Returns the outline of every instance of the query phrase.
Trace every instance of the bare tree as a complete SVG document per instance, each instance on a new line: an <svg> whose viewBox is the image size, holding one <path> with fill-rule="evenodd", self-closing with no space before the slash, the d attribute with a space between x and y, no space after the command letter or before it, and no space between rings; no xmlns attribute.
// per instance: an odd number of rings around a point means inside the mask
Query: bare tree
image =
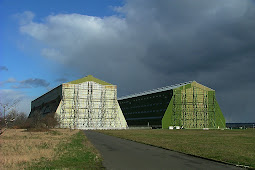
<svg viewBox="0 0 255 170"><path fill-rule="evenodd" d="M30 119L29 117L29 124L30 128L40 128L41 126L41 122L42 124L41 119L42 121L42 116L40 112L36 110L31 117Z"/></svg>
<svg viewBox="0 0 255 170"><path fill-rule="evenodd" d="M54 112L45 114L41 114L39 110L37 110L33 112L27 120L24 127L25 128L33 131L33 130L37 131L44 130L49 130L49 129L57 127L59 124L59 120L55 113Z"/></svg>
<svg viewBox="0 0 255 170"><path fill-rule="evenodd" d="M6 119L12 122L13 121L17 118L19 113L18 112L16 109L12 108L8 113L6 116Z"/></svg>
<svg viewBox="0 0 255 170"><path fill-rule="evenodd" d="M24 126L26 119L27 116L26 115L24 112L19 113L16 109L12 108L8 113L6 116L7 123L7 127L10 128L10 127L21 128L23 126Z"/></svg>
<svg viewBox="0 0 255 170"><path fill-rule="evenodd" d="M55 116L55 115L54 111L53 113L49 113L43 117L42 122L43 123L45 124L47 128L53 128L59 125L59 121L58 120Z"/></svg>
<svg viewBox="0 0 255 170"><path fill-rule="evenodd" d="M16 99L17 100L14 100L10 102L4 102L0 101L0 105L2 109L1 115L3 115L3 119L0 120L3 121L6 129L7 127L7 125L9 121L10 121L12 120L8 120L6 117L6 113L11 109L15 107L20 100Z"/></svg>
<svg viewBox="0 0 255 170"><path fill-rule="evenodd" d="M27 115L23 112L21 112L17 115L19 116L15 119L14 124L16 126L19 128L25 127L24 126L27 119Z"/></svg>

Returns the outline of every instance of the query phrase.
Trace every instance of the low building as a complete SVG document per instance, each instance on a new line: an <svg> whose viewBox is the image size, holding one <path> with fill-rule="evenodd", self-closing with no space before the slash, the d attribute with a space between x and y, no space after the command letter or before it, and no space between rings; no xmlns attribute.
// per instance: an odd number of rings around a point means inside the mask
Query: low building
<svg viewBox="0 0 255 170"><path fill-rule="evenodd" d="M148 126L161 128L166 129L170 127L174 127L193 128L199 129L204 128L226 128L225 120L217 101L216 102L215 91L212 89L207 87L200 84L195 81L191 81L189 82L160 88L145 92L127 96L119 98L118 101L129 127L130 126Z"/></svg>

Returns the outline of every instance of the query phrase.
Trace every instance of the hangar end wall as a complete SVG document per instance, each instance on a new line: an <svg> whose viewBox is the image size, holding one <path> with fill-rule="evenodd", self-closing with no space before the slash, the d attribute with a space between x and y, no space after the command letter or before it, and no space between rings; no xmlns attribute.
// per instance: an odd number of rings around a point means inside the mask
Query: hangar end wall
<svg viewBox="0 0 255 170"><path fill-rule="evenodd" d="M173 96L162 120L162 128L166 129L170 126L182 126L185 128L225 128L225 119L216 100L215 95L215 91L196 82L193 82L190 84L173 89Z"/></svg>
<svg viewBox="0 0 255 170"><path fill-rule="evenodd" d="M127 128L127 124L125 119L119 106L117 100L117 86L113 85L102 85L93 81L82 82L84 83L74 84L70 84L68 83L62 84L62 99L58 108L56 112L60 119L60 124L62 128L85 129L123 129Z"/></svg>

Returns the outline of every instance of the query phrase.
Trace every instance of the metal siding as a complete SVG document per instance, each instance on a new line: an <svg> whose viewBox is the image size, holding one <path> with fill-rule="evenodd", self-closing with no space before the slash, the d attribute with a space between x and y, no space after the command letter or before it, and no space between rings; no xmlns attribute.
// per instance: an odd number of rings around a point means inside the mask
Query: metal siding
<svg viewBox="0 0 255 170"><path fill-rule="evenodd" d="M32 109L36 107L41 106L43 103L47 103L51 101L57 99L55 98L61 97L62 91L62 87L61 85L57 87L43 95L36 99L31 102L31 107Z"/></svg>

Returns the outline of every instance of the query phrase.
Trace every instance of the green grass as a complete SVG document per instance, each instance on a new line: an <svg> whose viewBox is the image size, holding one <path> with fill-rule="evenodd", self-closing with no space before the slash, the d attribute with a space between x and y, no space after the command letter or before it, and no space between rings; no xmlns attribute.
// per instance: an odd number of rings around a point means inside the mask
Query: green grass
<svg viewBox="0 0 255 170"><path fill-rule="evenodd" d="M80 169L105 169L102 165L102 161L99 154L97 152L93 147L88 141L86 137L82 131L81 131L71 136L71 140L68 142L64 142L62 143L55 149L56 155L55 154L56 159L50 160L45 159L43 158L38 162L35 163L27 169Z"/></svg>
<svg viewBox="0 0 255 170"><path fill-rule="evenodd" d="M112 131L108 130L101 131L99 132L114 136L156 146L180 152L203 157L215 160L229 163L237 165L243 165L255 168L255 130L251 129L241 130L169 130L157 129L155 130L116 130Z"/></svg>

